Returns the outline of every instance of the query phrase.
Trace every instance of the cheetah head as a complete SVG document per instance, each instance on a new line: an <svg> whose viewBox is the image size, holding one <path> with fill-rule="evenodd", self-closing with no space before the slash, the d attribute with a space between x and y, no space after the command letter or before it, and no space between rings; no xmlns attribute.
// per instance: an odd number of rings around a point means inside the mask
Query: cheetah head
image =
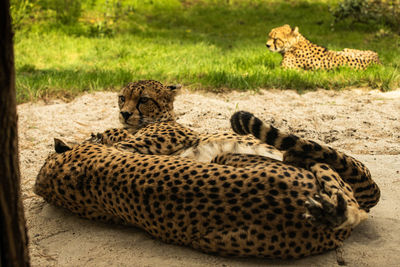
<svg viewBox="0 0 400 267"><path fill-rule="evenodd" d="M60 163L63 159L63 154L68 151L72 150L72 146L69 145L63 141L55 138L54 141L55 153L51 153L47 158L44 165L41 168L37 176L35 184L33 189L34 193L38 195L43 197L46 201L57 204L59 202L58 197L59 190L55 192L54 188L58 184L54 181L53 181L55 170L63 168ZM71 167L66 164L66 168Z"/></svg>
<svg viewBox="0 0 400 267"><path fill-rule="evenodd" d="M34 193L53 205L67 208L71 210L78 211L77 208L82 211L87 209L88 206L81 203L87 195L83 191L84 180L86 176L82 175L82 160L92 158L101 151L102 152L107 153L115 149L98 144L85 143L81 144L71 143L68 144L62 140L54 138L54 145L55 151L49 154L39 172L36 179L33 189Z"/></svg>
<svg viewBox="0 0 400 267"><path fill-rule="evenodd" d="M166 86L157 81L149 80L143 80L130 83L121 90L118 101L120 110L119 117L120 122L124 125L124 127L134 132L142 128L151 123L165 121L174 120L173 103L175 97L181 86L179 85L174 85Z"/></svg>
<svg viewBox="0 0 400 267"><path fill-rule="evenodd" d="M286 25L272 29L269 34L269 38L267 42L266 43L267 48L271 51L274 52L284 53L290 49L298 40L301 35L299 32L298 26L293 29L289 26L291 25L286 24Z"/></svg>

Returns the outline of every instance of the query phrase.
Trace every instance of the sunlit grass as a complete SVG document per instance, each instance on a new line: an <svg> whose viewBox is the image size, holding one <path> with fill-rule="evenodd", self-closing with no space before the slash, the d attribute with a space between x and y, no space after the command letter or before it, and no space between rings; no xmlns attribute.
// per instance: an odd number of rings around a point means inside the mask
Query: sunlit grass
<svg viewBox="0 0 400 267"><path fill-rule="evenodd" d="M61 94L74 95L84 91L94 91L108 89L116 89L128 82L140 79L153 79L168 83L181 83L193 88L199 88L214 91L233 89L245 90L263 88L289 88L301 91L315 88L338 89L351 86L362 86L387 90L399 87L400 37L392 35L375 38L378 27L366 27L362 25L353 25L351 30L345 22L332 29L328 1L229 1L203 1L194 5L190 0L183 4L179 1L167 1L148 1L121 1L123 5L119 8L125 12L118 17L114 16L104 21L104 28L98 27L97 21L104 16L104 5L95 5L86 11L78 23L70 25L61 25L49 20L41 20L16 32L15 45L17 80L17 97L19 102L34 100L41 97ZM299 26L301 32L312 41L332 49L354 48L376 50L382 59L383 66L374 66L363 72L345 68L333 71L306 71L284 70L279 67L282 56L267 51L264 45L268 31L272 28L286 23Z"/></svg>

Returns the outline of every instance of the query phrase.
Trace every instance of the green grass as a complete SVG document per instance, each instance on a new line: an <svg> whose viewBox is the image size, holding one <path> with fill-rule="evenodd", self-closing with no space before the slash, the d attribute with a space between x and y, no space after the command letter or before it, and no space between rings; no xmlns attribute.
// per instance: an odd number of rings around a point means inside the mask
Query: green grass
<svg viewBox="0 0 400 267"><path fill-rule="evenodd" d="M97 1L83 5L84 11L77 22L63 24L54 19L54 14L40 10L18 27L15 36L15 47L17 98L19 103L53 95L73 96L85 91L94 91L108 89L118 89L127 82L142 79L153 79L168 83L180 83L195 89L200 88L213 91L234 89L245 90L263 88L277 88L303 90L319 88L334 89L356 86L376 88L386 91L400 86L400 37L390 33L386 36L376 36L381 27L377 25L350 24L345 21L332 27L333 18L329 12L329 5L336 1L270 1L262 0L222 1L214 0L192 1L162 0L144 1ZM279 67L282 56L268 51L264 45L269 29L286 23L299 26L301 33L312 41L331 49L353 48L374 50L379 53L383 65L371 67L365 71L356 71L346 68L330 71L306 71L284 70Z"/></svg>

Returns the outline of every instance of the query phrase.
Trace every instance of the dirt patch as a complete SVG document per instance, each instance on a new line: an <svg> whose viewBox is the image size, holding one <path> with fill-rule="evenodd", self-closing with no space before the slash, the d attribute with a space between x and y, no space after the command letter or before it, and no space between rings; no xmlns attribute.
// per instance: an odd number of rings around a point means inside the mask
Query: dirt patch
<svg viewBox="0 0 400 267"><path fill-rule="evenodd" d="M235 110L246 110L254 113L264 120L283 130L328 144L352 155L366 163L382 191L381 203L370 212L370 219L360 225L345 243L343 257L349 266L396 266L400 260L400 90L384 93L376 91L353 90L340 92L322 90L301 95L293 91L283 91L273 90L256 93L241 93L237 92L221 95L193 93L185 91L178 96L175 107L179 122L199 132L229 131L229 117ZM91 132L97 132L114 127L118 127L116 93L103 92L81 96L68 104L57 100L47 103L27 103L18 106L20 155L23 197L30 239L31 262L33 266L207 266L257 266L261 265L310 266L337 266L335 251L297 261L270 261L259 259L234 259L211 256L187 248L170 245L152 239L138 229L104 224L81 219L63 210L55 208L47 204L33 193L32 188L37 174L46 157L53 149L53 138L57 137L69 141L83 140L89 136Z"/></svg>

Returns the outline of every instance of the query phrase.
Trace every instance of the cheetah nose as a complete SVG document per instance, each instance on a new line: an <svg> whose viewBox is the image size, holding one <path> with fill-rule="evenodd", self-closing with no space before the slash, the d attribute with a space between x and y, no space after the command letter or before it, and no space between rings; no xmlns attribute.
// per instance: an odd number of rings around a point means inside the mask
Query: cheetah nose
<svg viewBox="0 0 400 267"><path fill-rule="evenodd" d="M122 116L126 121L132 114L131 112L120 112Z"/></svg>
<svg viewBox="0 0 400 267"><path fill-rule="evenodd" d="M265 47L270 48L270 45L268 44L265 45L267 46Z"/></svg>

